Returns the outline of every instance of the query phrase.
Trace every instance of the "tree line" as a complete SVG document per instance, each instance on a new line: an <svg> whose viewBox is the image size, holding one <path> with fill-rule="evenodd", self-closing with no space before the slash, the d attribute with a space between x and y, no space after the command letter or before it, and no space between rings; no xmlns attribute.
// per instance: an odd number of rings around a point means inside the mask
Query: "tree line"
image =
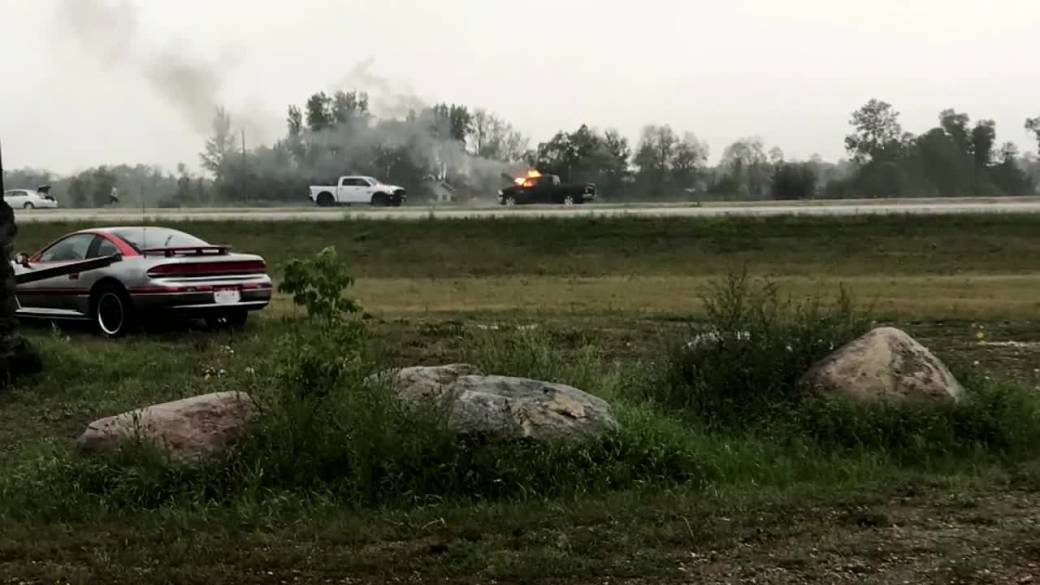
<svg viewBox="0 0 1040 585"><path fill-rule="evenodd" d="M460 197L489 197L509 179L532 168L560 176L566 182L595 182L604 200L801 199L820 197L1034 195L1040 182L1040 162L1034 152L1021 153L1012 142L999 143L995 122L948 109L939 113L936 126L917 136L904 130L893 105L875 98L851 114L851 131L844 142L848 158L832 164L815 155L807 160L788 160L779 146L768 147L759 137L744 137L725 147L716 164L709 164L710 147L691 132L678 132L668 125L646 125L634 145L615 129L602 130L583 124L572 131L562 130L535 145L513 125L491 111L459 104L442 103L412 111L400 118L382 118L372 114L365 92L314 93L304 104L287 107L284 135L273 144L246 149L229 111L218 109L199 161L205 175L193 173L182 163L173 174L153 166L102 166L65 177L26 168L6 173L9 187L49 184L65 206L82 207L106 205L114 187L123 205L175 206L280 203L305 200L308 184L327 183L344 174L365 174L406 187L416 200L447 193ZM1034 137L1040 154L1040 116L1025 120L1024 129Z"/></svg>

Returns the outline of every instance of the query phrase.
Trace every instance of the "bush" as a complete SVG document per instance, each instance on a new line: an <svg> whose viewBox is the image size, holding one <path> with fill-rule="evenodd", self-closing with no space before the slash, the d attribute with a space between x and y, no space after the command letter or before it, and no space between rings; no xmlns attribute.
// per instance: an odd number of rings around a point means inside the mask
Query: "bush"
<svg viewBox="0 0 1040 585"><path fill-rule="evenodd" d="M800 302L781 297L776 285L766 280L753 279L744 272L731 275L712 285L704 297L707 327L691 330L692 338L673 345L660 373L644 386L644 396L663 406L697 417L711 427L741 427L770 419L770 415L799 401L798 379L816 362L834 350L866 332L871 321L866 313L857 311L843 288L830 304L813 297Z"/></svg>
<svg viewBox="0 0 1040 585"><path fill-rule="evenodd" d="M806 401L770 430L778 436L802 435L827 448L843 450L867 450L880 452L900 463L920 463L970 455L977 452L1011 459L1033 456L1040 447L1040 398L1035 391L1012 384L977 380L971 376L962 378L968 390L967 399L957 404L862 404L836 399Z"/></svg>

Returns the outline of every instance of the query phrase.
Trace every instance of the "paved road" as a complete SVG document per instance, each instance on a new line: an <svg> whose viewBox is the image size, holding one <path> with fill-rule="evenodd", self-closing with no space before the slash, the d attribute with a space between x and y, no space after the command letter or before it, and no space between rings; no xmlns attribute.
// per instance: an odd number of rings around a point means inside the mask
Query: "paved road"
<svg viewBox="0 0 1040 585"><path fill-rule="evenodd" d="M712 203L701 206L687 205L636 205L628 206L599 204L569 207L529 206L512 208L494 207L452 207L352 208L319 209L314 207L268 208L176 209L94 209L16 210L18 223L37 222L79 222L112 224L141 222L145 218L152 221L231 220L277 221L336 221L346 219L398 220L419 220L429 218L466 218L537 217L570 218L620 216L668 217L769 216L802 215L825 216L841 216L895 214L941 215L946 214L1003 213L1040 213L1040 197L1015 199L890 200L775 203Z"/></svg>

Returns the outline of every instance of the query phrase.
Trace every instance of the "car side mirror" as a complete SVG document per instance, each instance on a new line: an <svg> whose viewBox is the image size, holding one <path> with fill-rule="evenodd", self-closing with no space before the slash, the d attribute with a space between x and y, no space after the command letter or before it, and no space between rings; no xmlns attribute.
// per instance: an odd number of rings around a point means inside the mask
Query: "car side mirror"
<svg viewBox="0 0 1040 585"><path fill-rule="evenodd" d="M28 254L24 253L25 252L21 252L16 255L15 259L16 263L17 263L26 268L30 267Z"/></svg>

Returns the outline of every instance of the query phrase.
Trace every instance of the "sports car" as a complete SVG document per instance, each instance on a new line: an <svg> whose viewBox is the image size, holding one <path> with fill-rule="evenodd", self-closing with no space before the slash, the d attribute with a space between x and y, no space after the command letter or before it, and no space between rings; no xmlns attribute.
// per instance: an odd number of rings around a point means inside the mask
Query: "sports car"
<svg viewBox="0 0 1040 585"><path fill-rule="evenodd" d="M245 325L249 312L262 309L270 302L273 287L263 258L256 255L232 253L229 246L213 245L187 233L162 227L112 227L83 230L63 236L32 256L20 253L13 263L16 278L17 316L27 318L87 320L103 335L113 337L121 336L147 316L161 313L204 319L212 326L223 325L238 327ZM66 273L80 264L86 268L80 272ZM61 276L46 277L51 272Z"/></svg>

